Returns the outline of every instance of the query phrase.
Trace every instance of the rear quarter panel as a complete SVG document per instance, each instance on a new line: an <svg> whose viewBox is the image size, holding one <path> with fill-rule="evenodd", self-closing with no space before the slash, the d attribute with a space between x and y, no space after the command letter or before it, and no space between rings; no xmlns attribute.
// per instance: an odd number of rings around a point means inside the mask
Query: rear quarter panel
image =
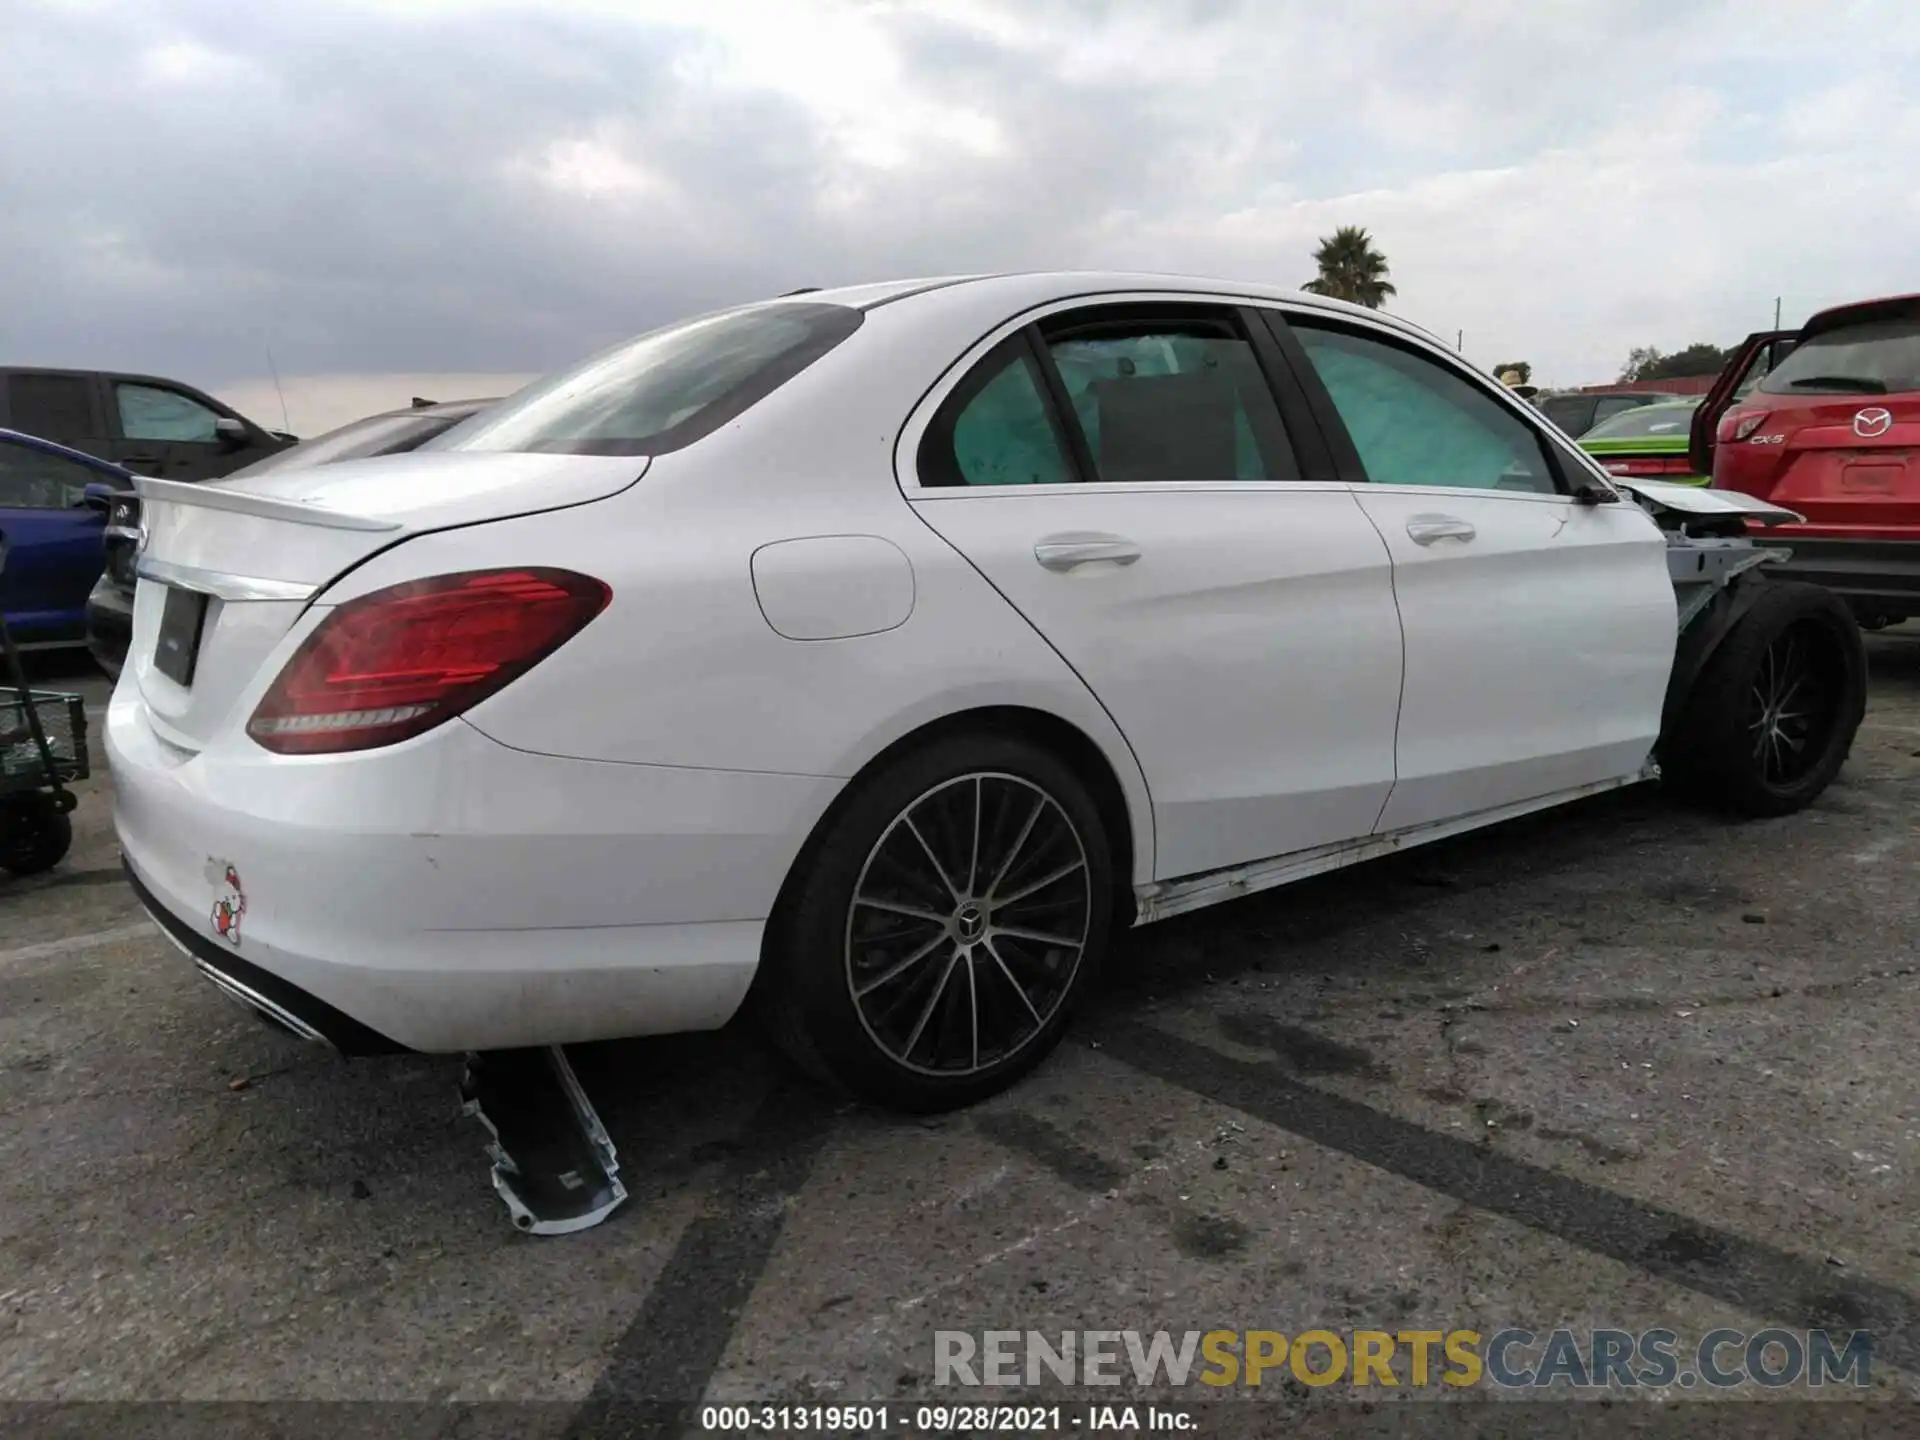
<svg viewBox="0 0 1920 1440"><path fill-rule="evenodd" d="M1104 708L1044 639L907 506L893 473L893 449L901 424L932 380L986 325L963 306L947 326L908 316L904 305L874 310L857 336L729 426L686 450L655 458L642 482L623 494L570 509L420 536L371 558L321 596L327 605L423 575L507 565L554 565L595 575L614 590L610 609L528 675L468 713L470 723L502 744L534 752L616 762L849 778L897 739L966 709L1007 706L1038 709L1080 729L1107 757L1129 806L1137 877L1152 874L1151 806L1137 764ZM755 594L752 557L767 544L816 536L872 536L898 549L912 568L912 604L905 620L882 632L843 639L789 639L774 631Z"/></svg>

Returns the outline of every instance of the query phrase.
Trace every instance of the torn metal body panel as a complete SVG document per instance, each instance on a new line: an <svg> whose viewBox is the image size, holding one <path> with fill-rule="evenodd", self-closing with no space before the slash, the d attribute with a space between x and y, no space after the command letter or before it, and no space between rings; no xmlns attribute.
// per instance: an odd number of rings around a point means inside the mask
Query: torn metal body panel
<svg viewBox="0 0 1920 1440"><path fill-rule="evenodd" d="M533 1235L559 1235L587 1229L601 1222L628 1197L618 1173L616 1151L560 1045L547 1048L470 1053L461 1084L463 1113L479 1120L488 1130L493 1183L517 1229Z"/></svg>
<svg viewBox="0 0 1920 1440"><path fill-rule="evenodd" d="M1766 527L1801 522L1802 515L1743 493L1635 480L1620 482L1655 519L1667 536L1669 573L1675 589L1678 641L1662 715L1662 736L1669 735L1697 679L1723 641L1764 591L1763 567L1788 560L1791 550L1756 546L1748 533L1749 522Z"/></svg>
<svg viewBox="0 0 1920 1440"><path fill-rule="evenodd" d="M1633 493L1664 526L1673 523L1668 517L1677 517L1687 521L1712 518L1750 520L1769 525L1804 522L1804 517L1795 512L1740 492L1666 483L1648 480L1612 477L1616 487Z"/></svg>

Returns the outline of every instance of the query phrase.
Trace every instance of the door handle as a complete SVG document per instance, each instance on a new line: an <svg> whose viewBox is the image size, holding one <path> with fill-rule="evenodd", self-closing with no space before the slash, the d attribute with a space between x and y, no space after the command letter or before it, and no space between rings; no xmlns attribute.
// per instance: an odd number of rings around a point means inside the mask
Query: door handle
<svg viewBox="0 0 1920 1440"><path fill-rule="evenodd" d="M1064 573L1084 564L1103 562L1117 566L1131 565L1141 557L1141 550L1136 544L1120 536L1087 532L1072 532L1045 537L1034 545L1034 557L1047 570Z"/></svg>
<svg viewBox="0 0 1920 1440"><path fill-rule="evenodd" d="M1433 513L1422 513L1410 517L1406 526L1407 534L1417 544L1425 546L1442 539L1456 539L1466 543L1473 540L1478 532L1470 522L1449 515Z"/></svg>

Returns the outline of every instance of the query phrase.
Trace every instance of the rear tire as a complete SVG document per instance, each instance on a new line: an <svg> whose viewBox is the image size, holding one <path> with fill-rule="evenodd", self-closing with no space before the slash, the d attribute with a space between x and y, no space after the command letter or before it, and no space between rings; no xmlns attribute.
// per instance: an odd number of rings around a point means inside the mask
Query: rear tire
<svg viewBox="0 0 1920 1440"><path fill-rule="evenodd" d="M772 923L757 1007L773 1037L802 1068L875 1105L922 1114L963 1106L999 1092L1039 1063L1058 1042L1076 1005L1093 983L1107 948L1114 909L1111 849L1094 800L1073 770L1046 749L1015 735L978 733L949 736L900 756L860 779L807 848Z"/></svg>
<svg viewBox="0 0 1920 1440"><path fill-rule="evenodd" d="M1697 679L1670 736L1662 746L1662 766L1670 784L1682 794L1747 817L1780 816L1801 810L1822 793L1844 764L1865 711L1866 663L1859 627L1847 604L1819 585L1764 581L1765 590L1725 637Z"/></svg>
<svg viewBox="0 0 1920 1440"><path fill-rule="evenodd" d="M70 816L61 810L50 794L30 792L0 799L0 867L19 877L39 874L57 865L68 853L73 838Z"/></svg>

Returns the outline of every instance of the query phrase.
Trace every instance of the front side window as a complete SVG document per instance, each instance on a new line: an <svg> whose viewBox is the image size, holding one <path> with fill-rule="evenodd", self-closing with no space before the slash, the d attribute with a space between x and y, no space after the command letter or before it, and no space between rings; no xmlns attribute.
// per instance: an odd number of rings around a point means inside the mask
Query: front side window
<svg viewBox="0 0 1920 1440"><path fill-rule="evenodd" d="M1798 345L1761 382L1758 388L1768 394L1885 394L1920 391L1920 318L1907 317L1863 322L1816 334Z"/></svg>
<svg viewBox="0 0 1920 1440"><path fill-rule="evenodd" d="M86 485L106 477L74 461L24 445L0 442L0 508L66 509L83 503Z"/></svg>
<svg viewBox="0 0 1920 1440"><path fill-rule="evenodd" d="M114 386L123 437L134 441L212 443L217 440L216 423L221 417L212 409L175 390L129 382L120 382Z"/></svg>
<svg viewBox="0 0 1920 1440"><path fill-rule="evenodd" d="M1376 484L1456 487L1552 494L1559 488L1540 438L1521 418L1473 383L1444 366L1409 349L1353 332L1298 319L1289 322L1351 437L1369 481Z"/></svg>
<svg viewBox="0 0 1920 1440"><path fill-rule="evenodd" d="M537 383L455 427L421 448L489 452L650 455L681 448L734 418L852 334L862 322L861 311L823 303L781 302L746 307L671 325L618 345L555 377Z"/></svg>
<svg viewBox="0 0 1920 1440"><path fill-rule="evenodd" d="M1274 398L1250 345L1229 319L1123 320L1067 316L1043 326L1048 348L1098 480L1109 483L1253 481L1298 480L1300 473Z"/></svg>

